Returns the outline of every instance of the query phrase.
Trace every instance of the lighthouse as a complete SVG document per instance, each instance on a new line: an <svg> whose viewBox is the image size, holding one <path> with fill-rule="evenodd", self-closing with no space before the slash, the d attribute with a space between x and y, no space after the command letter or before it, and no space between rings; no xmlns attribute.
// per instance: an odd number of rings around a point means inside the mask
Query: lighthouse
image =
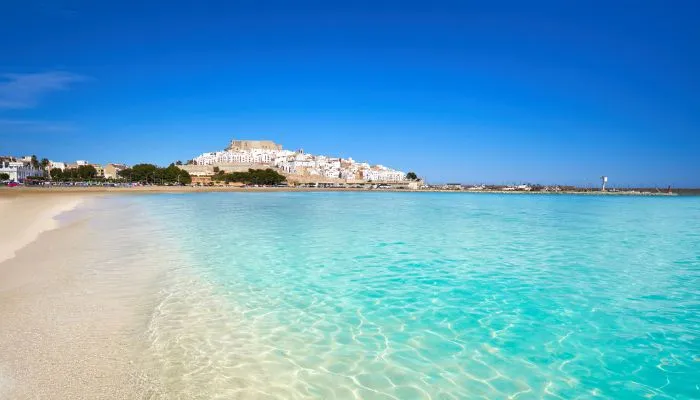
<svg viewBox="0 0 700 400"><path fill-rule="evenodd" d="M606 184L608 180L608 177L606 176L601 176L602 186L601 191L605 191L606 189Z"/></svg>

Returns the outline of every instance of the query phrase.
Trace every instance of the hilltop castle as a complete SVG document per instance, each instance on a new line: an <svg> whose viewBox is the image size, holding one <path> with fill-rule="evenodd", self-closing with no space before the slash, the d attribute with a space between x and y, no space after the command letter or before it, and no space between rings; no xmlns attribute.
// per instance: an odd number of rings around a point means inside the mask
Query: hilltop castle
<svg viewBox="0 0 700 400"><path fill-rule="evenodd" d="M274 168L285 174L313 179L317 182L321 179L348 182L364 181L379 182L407 182L406 173L380 165L373 165L363 162L357 162L351 158L332 157L321 155L314 155L306 153L302 150L297 151L283 150L282 145L268 140L232 140L225 151L208 152L194 158L192 163L198 166L217 166L229 168Z"/></svg>
<svg viewBox="0 0 700 400"><path fill-rule="evenodd" d="M235 140L234 138L226 149L226 151L242 151L259 150L263 150L282 151L282 145L281 145L269 140Z"/></svg>

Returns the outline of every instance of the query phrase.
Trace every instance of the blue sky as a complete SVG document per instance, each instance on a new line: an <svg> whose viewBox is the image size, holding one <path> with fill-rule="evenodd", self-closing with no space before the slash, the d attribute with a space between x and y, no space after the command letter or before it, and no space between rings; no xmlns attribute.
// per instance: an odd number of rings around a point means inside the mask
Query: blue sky
<svg viewBox="0 0 700 400"><path fill-rule="evenodd" d="M700 38L700 6L691 1L449 1L382 1L322 2L220 1L123 2L0 0L0 154L35 154L57 160L88 159L92 162L167 163L223 148L230 139L272 139L291 149L303 147L307 152L343 156L417 172L432 182L499 183L523 182L596 184L599 175L609 175L612 185L700 186Z"/></svg>

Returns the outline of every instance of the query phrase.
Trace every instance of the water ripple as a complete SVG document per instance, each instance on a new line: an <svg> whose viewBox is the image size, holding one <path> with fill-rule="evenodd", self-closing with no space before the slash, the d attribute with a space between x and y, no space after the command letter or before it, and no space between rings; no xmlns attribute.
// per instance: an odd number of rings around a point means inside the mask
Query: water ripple
<svg viewBox="0 0 700 400"><path fill-rule="evenodd" d="M181 249L187 269L173 271L163 289L162 300L149 328L152 347L167 387L180 398L462 399L471 398L699 398L700 365L700 199L563 196L497 196L424 194L270 193L265 194L224 193L218 194L144 197L136 200L154 211L173 246Z"/></svg>

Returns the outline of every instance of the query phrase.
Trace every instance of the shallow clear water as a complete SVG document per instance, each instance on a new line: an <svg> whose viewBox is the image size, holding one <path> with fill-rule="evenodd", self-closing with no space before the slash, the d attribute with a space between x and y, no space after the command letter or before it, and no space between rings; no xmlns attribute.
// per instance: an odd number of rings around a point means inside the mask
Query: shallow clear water
<svg viewBox="0 0 700 400"><path fill-rule="evenodd" d="M136 197L128 200L151 210L162 236L182 258L164 281L161 302L147 330L163 384L181 398L387 398L410 399L516 398L700 398L700 198L605 197L601 196L371 193L214 193Z"/></svg>

